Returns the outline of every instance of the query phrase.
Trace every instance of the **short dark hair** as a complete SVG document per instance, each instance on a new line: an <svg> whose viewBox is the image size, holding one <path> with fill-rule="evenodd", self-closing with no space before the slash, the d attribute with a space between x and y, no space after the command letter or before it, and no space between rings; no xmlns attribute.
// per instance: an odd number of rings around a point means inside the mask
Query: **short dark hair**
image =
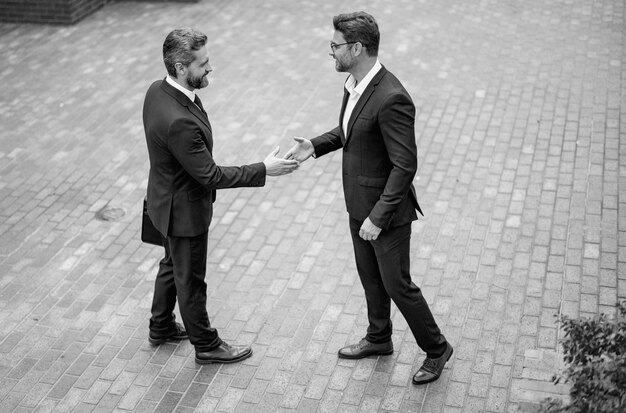
<svg viewBox="0 0 626 413"><path fill-rule="evenodd" d="M172 31L168 34L163 44L163 57L165 66L169 75L176 77L175 63L180 63L187 67L195 58L192 52L198 50L206 45L207 39L206 35L192 28L180 28Z"/></svg>
<svg viewBox="0 0 626 413"><path fill-rule="evenodd" d="M377 56L380 39L380 35L378 25L374 17L367 13L361 11L352 13L336 15L333 19L333 25L335 30L341 32L347 42L360 42L366 49L367 56Z"/></svg>

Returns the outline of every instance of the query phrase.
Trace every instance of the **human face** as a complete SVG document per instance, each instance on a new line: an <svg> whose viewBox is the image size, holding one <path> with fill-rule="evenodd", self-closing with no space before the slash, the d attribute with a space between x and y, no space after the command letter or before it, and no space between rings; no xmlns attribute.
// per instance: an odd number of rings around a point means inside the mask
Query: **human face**
<svg viewBox="0 0 626 413"><path fill-rule="evenodd" d="M203 47L197 51L193 51L195 58L187 67L185 80L188 86L193 89L200 89L208 86L209 83L207 75L213 70L209 63L209 56L207 47Z"/></svg>
<svg viewBox="0 0 626 413"><path fill-rule="evenodd" d="M335 59L335 68L337 72L348 72L357 64L352 53L352 48L355 43L347 43L342 33L336 30L331 41L331 45L340 45L335 47L331 46L331 52L329 55Z"/></svg>

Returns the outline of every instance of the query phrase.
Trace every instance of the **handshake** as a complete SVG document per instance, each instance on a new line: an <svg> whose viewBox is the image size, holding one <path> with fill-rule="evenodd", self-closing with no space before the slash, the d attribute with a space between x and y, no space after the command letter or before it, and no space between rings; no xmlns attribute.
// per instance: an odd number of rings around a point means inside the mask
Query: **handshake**
<svg viewBox="0 0 626 413"><path fill-rule="evenodd" d="M303 162L314 154L314 149L310 140L300 137L295 137L296 144L285 154L284 158L277 157L279 151L279 147L277 147L267 156L263 162L266 168L266 172L268 176L278 176L288 174L292 172L298 168L301 162Z"/></svg>

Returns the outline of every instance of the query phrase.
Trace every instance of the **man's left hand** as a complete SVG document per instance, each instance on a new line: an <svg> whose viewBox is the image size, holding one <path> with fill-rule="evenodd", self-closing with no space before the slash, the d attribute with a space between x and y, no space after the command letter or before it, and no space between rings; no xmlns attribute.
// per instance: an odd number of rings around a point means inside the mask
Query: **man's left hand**
<svg viewBox="0 0 626 413"><path fill-rule="evenodd" d="M363 239L367 241L373 241L377 239L382 229L374 225L369 218L366 218L361 227L359 232L359 236Z"/></svg>

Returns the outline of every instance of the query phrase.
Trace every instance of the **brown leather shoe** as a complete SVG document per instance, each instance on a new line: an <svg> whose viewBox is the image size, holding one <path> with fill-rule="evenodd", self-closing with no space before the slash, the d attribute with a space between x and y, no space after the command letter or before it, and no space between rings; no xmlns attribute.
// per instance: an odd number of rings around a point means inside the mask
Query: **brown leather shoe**
<svg viewBox="0 0 626 413"><path fill-rule="evenodd" d="M234 363L246 359L252 355L252 350L250 347L242 346L232 346L224 342L220 346L210 351L204 352L196 352L195 361L199 364L222 363Z"/></svg>
<svg viewBox="0 0 626 413"><path fill-rule="evenodd" d="M341 348L338 352L338 357L348 359L359 359L374 355L389 355L393 353L393 345L391 341L385 343L377 344L371 343L365 339L363 339L358 343Z"/></svg>
<svg viewBox="0 0 626 413"><path fill-rule="evenodd" d="M449 360L453 353L453 348L448 342L446 349L443 355L438 358L426 358L422 366L414 376L412 380L413 384L418 385L425 384L437 380L440 376L447 361Z"/></svg>
<svg viewBox="0 0 626 413"><path fill-rule="evenodd" d="M153 345L158 345L170 341L177 341L189 338L188 337L187 333L181 324L176 322L171 325L169 330L164 333L157 333L150 331L149 334L149 342Z"/></svg>

